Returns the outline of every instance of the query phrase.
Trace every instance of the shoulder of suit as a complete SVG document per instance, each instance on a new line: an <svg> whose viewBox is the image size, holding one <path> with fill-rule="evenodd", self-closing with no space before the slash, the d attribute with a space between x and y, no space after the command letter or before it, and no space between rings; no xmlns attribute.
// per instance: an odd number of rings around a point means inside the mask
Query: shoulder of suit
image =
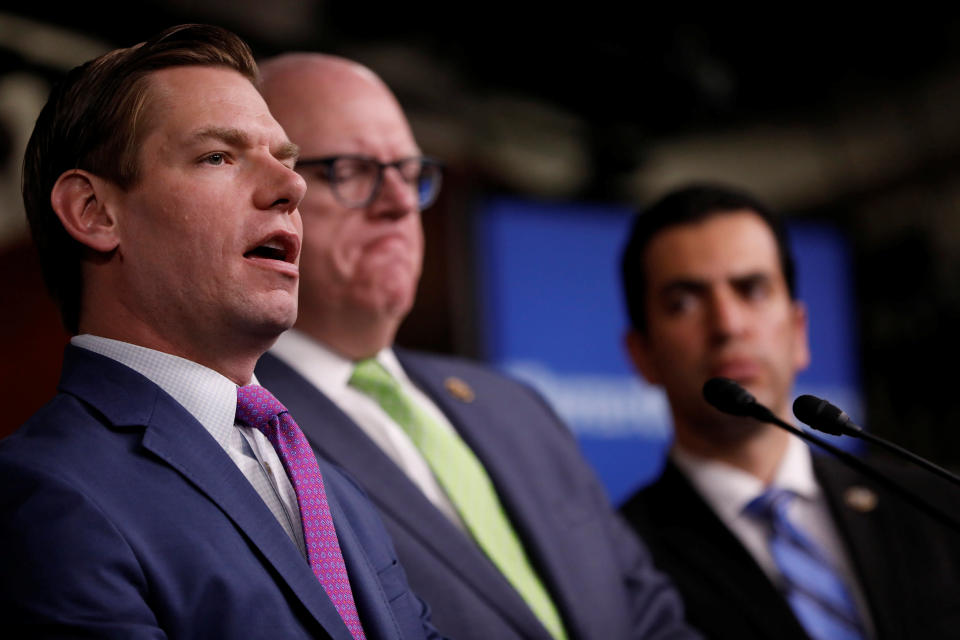
<svg viewBox="0 0 960 640"><path fill-rule="evenodd" d="M95 410L70 393L60 392L36 412L22 425L9 436L0 441L0 450L31 448L43 449L48 448L54 451L61 451L68 440L79 440L92 434L88 426L100 430L106 422Z"/></svg>
<svg viewBox="0 0 960 640"><path fill-rule="evenodd" d="M827 455L814 456L814 469L821 486L829 497L858 512L872 515L880 504L885 506L884 511L899 512L903 507L913 513L913 508L900 496L856 470ZM870 466L897 485L933 504L948 514L953 511L960 492L956 487L922 469L913 467L902 461L882 455L873 455L862 459Z"/></svg>
<svg viewBox="0 0 960 640"><path fill-rule="evenodd" d="M403 366L419 373L429 374L446 378L453 377L459 377L467 381L490 382L508 385L523 386L522 383L499 371L495 368L488 364L458 356L395 348L394 351Z"/></svg>
<svg viewBox="0 0 960 640"><path fill-rule="evenodd" d="M837 485L862 484L881 489L873 480L839 460L825 454L815 454L812 458L815 474L822 485ZM898 460L882 455L872 455L861 458L863 462L890 479L900 483L921 487L928 482L928 475L923 471Z"/></svg>
<svg viewBox="0 0 960 640"><path fill-rule="evenodd" d="M443 393L455 398L466 406L481 406L498 411L508 411L517 415L525 415L538 425L551 425L566 437L573 439L572 432L544 395L528 383L515 379L485 364L459 357L395 349L398 358L408 374L416 382L418 378L429 383L435 390L444 389Z"/></svg>

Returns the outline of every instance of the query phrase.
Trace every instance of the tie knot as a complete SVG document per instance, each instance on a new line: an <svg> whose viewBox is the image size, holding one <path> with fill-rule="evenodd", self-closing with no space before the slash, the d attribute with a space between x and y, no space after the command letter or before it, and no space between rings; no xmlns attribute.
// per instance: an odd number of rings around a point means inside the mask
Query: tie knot
<svg viewBox="0 0 960 640"><path fill-rule="evenodd" d="M752 500L747 505L744 509L744 513L767 521L775 519L786 520L786 511L790 503L796 495L792 490L771 487Z"/></svg>
<svg viewBox="0 0 960 640"><path fill-rule="evenodd" d="M364 360L358 361L355 366L349 382L350 385L366 393L376 390L392 390L398 388L398 384L394 377L387 371L379 361L374 358L370 358Z"/></svg>
<svg viewBox="0 0 960 640"><path fill-rule="evenodd" d="M270 420L287 410L267 389L258 385L248 385L237 388L237 403L236 420L261 430L266 428Z"/></svg>

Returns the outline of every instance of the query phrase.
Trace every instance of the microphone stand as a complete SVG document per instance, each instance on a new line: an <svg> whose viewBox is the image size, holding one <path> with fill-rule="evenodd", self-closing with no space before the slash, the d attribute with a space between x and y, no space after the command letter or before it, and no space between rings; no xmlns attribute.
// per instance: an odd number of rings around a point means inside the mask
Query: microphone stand
<svg viewBox="0 0 960 640"><path fill-rule="evenodd" d="M861 431L855 436L868 442L879 446L887 450L895 453L921 467L949 481L960 487L960 477L937 465L891 442L877 436L875 436L865 431Z"/></svg>
<svg viewBox="0 0 960 640"><path fill-rule="evenodd" d="M719 378L708 380L704 388L704 396L711 405L723 412L741 416L746 416L775 425L809 442L830 453L844 463L906 501L941 523L960 534L960 521L919 496L891 480L879 471L862 460L847 452L782 420L766 407L758 403L748 392L735 382L723 380L731 390L734 384L742 393L737 397L718 402L715 393L708 393L708 384L716 389L717 385L713 384Z"/></svg>
<svg viewBox="0 0 960 640"><path fill-rule="evenodd" d="M817 431L839 435L847 435L858 438L889 451L906 460L960 487L960 477L896 444L868 432L851 421L846 413L825 400L815 396L805 395L797 398L793 406L795 416L801 421Z"/></svg>

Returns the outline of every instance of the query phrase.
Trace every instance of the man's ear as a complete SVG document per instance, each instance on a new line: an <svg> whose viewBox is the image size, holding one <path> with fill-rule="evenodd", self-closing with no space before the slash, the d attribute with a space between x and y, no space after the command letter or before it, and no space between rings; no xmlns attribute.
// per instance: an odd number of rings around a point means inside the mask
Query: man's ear
<svg viewBox="0 0 960 640"><path fill-rule="evenodd" d="M809 346L809 335L808 316L806 307L801 301L793 301L791 305L792 322L794 326L793 339L793 361L795 373L805 369L809 366L811 358Z"/></svg>
<svg viewBox="0 0 960 640"><path fill-rule="evenodd" d="M63 173L58 179L51 192L51 205L65 229L73 238L82 244L98 252L107 253L114 250L119 244L115 215L111 207L107 206L107 194L115 188L107 181L84 170L74 169Z"/></svg>
<svg viewBox="0 0 960 640"><path fill-rule="evenodd" d="M661 384L660 376L658 370L651 353L647 337L643 335L633 328L625 334L624 341L627 352L635 368L644 378L649 383L653 385L657 385Z"/></svg>

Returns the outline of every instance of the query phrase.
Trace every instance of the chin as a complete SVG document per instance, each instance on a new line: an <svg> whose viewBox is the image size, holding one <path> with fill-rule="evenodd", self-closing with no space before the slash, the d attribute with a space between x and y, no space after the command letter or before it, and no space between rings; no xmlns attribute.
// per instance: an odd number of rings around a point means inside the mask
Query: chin
<svg viewBox="0 0 960 640"><path fill-rule="evenodd" d="M383 315L394 317L405 317L412 309L414 300L412 295L407 296L391 298L379 306Z"/></svg>
<svg viewBox="0 0 960 640"><path fill-rule="evenodd" d="M396 286L378 287L357 300L358 306L373 311L378 315L386 315L390 316L405 315L412 309L417 288L408 284L397 284Z"/></svg>
<svg viewBox="0 0 960 640"><path fill-rule="evenodd" d="M274 338L293 326L297 317L297 305L295 300L283 304L269 305L262 309L260 313L248 317L246 323L253 333L262 336L273 336Z"/></svg>
<svg viewBox="0 0 960 640"><path fill-rule="evenodd" d="M285 319L271 318L269 319L261 318L249 324L245 329L247 333L251 338L253 342L261 346L262 350L265 351L270 348L279 336L285 331L293 326L293 322Z"/></svg>
<svg viewBox="0 0 960 640"><path fill-rule="evenodd" d="M278 335L284 331L294 326L297 318L297 308L295 304L292 308L284 313L277 314L268 319L268 323L270 324L272 330L277 331Z"/></svg>

